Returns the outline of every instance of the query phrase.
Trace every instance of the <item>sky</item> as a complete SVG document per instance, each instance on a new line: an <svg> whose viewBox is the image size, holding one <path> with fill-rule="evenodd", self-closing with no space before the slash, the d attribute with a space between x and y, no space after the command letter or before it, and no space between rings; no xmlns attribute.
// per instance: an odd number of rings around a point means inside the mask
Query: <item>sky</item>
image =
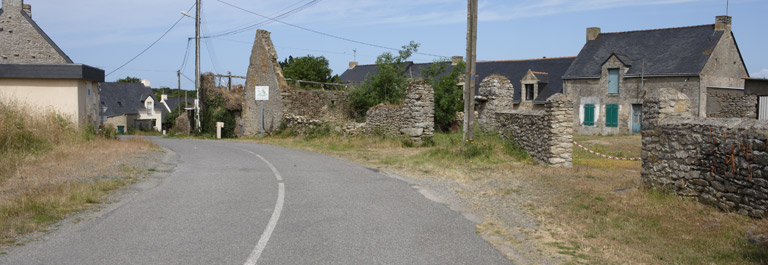
<svg viewBox="0 0 768 265"><path fill-rule="evenodd" d="M203 39L201 50L202 71L245 76L257 27L270 31L279 59L310 55L327 57L334 74L342 74L355 59L361 64L374 64L377 56L390 50L381 47L397 49L413 40L420 44L419 53L411 57L414 62L432 62L442 57L464 56L466 52L466 34L467 2L462 0L261 0L202 0L202 36L226 35ZM733 30L750 76L768 78L768 0L479 0L477 60L503 60L569 56L577 56L586 41L586 27L599 27L605 32L614 32L713 24L717 15L727 14L733 17ZM74 62L93 66L106 70L108 82L129 76L150 80L153 88L164 87L177 88L177 69L184 74L181 80L181 89L194 90L194 43L188 41L194 37L195 21L180 14L187 10L194 17L194 0L86 0L52 1L26 0L24 4L32 4L32 17ZM118 70L123 65L155 42L167 31L166 35L142 55ZM288 24L267 20L257 15L273 17L286 13L279 20Z"/></svg>

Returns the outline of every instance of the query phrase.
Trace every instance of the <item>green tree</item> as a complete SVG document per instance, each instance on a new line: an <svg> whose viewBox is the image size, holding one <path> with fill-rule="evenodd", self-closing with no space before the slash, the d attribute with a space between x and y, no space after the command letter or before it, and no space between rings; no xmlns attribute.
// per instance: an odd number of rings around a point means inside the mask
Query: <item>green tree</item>
<svg viewBox="0 0 768 265"><path fill-rule="evenodd" d="M459 78L463 73L465 69L465 63L461 60L456 66L452 66L450 61L444 59L433 63L430 68L423 71L422 77L433 86L435 98L435 129L439 131L449 131L456 119L456 112L463 110L463 92L461 86L458 85Z"/></svg>
<svg viewBox="0 0 768 265"><path fill-rule="evenodd" d="M115 82L120 83L141 83L141 79L137 77L125 76L127 77L119 79Z"/></svg>
<svg viewBox="0 0 768 265"><path fill-rule="evenodd" d="M359 120L365 119L365 114L369 108L382 103L391 104L400 104L404 100L406 90L408 83L408 77L406 74L406 65L407 61L412 55L418 51L420 44L411 41L408 45L402 46L402 50L396 55L386 52L377 57L376 63L377 69L377 74L373 75L369 74L363 84L358 88L351 92L352 100L352 116Z"/></svg>
<svg viewBox="0 0 768 265"><path fill-rule="evenodd" d="M334 76L331 75L332 71L329 66L329 61L323 56L316 57L311 55L309 55L302 57L295 57L290 56L283 61L279 63L283 71L284 76L291 79L326 83L334 81Z"/></svg>

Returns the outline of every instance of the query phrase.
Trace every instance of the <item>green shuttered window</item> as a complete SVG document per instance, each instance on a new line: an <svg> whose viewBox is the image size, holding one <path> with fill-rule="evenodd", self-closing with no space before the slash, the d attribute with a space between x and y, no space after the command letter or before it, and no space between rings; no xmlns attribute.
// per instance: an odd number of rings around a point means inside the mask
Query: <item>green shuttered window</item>
<svg viewBox="0 0 768 265"><path fill-rule="evenodd" d="M594 117L595 105L593 104L585 104L584 107L584 120L583 125L586 126L594 126Z"/></svg>
<svg viewBox="0 0 768 265"><path fill-rule="evenodd" d="M618 127L618 110L619 108L617 104L607 104L606 107L606 127Z"/></svg>

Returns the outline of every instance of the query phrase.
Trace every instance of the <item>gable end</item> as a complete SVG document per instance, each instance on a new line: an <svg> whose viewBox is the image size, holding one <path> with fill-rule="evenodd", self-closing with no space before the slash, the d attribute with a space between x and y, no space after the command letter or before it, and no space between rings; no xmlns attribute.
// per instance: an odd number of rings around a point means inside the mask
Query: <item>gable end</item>
<svg viewBox="0 0 768 265"><path fill-rule="evenodd" d="M72 64L73 62L48 35L44 32L34 20L23 10L19 11L24 18L25 18L28 23L33 26L33 27L48 44L52 46L57 53L66 61L66 63Z"/></svg>

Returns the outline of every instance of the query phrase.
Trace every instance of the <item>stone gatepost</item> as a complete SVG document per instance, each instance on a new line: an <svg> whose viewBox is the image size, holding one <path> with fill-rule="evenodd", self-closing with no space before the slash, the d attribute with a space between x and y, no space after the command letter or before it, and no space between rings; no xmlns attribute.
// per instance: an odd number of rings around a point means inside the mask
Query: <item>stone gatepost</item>
<svg viewBox="0 0 768 265"><path fill-rule="evenodd" d="M650 188L656 188L662 186L672 185L676 181L677 176L670 175L663 164L667 161L662 161L666 155L662 151L667 144L662 142L663 129L659 126L663 119L671 117L692 117L690 110L691 104L689 98L683 93L671 88L661 88L657 94L644 99L643 104L642 137L642 151L641 156L643 165L641 174L645 185Z"/></svg>
<svg viewBox="0 0 768 265"><path fill-rule="evenodd" d="M548 165L555 167L572 168L573 138L573 103L564 95L559 93L550 97L546 102L545 106L548 123L547 129L550 135L549 152L549 156L546 161Z"/></svg>

